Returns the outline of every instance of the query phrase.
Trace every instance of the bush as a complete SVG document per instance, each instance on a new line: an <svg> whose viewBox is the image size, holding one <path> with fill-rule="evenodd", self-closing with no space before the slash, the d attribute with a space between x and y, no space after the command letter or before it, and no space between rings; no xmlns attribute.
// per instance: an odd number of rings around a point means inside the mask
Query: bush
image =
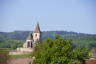
<svg viewBox="0 0 96 64"><path fill-rule="evenodd" d="M50 39L50 38L46 40L42 43L40 44L35 47L35 51L32 53L33 54L31 55L36 57L36 64L78 64L82 63L85 58L88 58L88 49L82 48L83 49L79 48L74 48L71 40L67 40L62 38L63 37L59 37L54 40Z"/></svg>

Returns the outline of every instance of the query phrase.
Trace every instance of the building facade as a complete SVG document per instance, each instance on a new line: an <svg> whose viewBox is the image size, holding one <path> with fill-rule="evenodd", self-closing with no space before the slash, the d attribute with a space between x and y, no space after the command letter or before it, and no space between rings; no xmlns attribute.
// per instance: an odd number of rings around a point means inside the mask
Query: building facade
<svg viewBox="0 0 96 64"><path fill-rule="evenodd" d="M27 38L26 41L23 45L23 48L34 48L36 45L37 44L40 42L41 37L41 33L39 24L37 22L37 24L34 31L33 30L33 34L32 32Z"/></svg>

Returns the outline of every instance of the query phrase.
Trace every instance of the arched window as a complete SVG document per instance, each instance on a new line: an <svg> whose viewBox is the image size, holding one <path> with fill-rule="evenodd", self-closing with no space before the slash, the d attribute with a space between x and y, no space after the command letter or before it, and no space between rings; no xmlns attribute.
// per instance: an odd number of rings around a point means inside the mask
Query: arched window
<svg viewBox="0 0 96 64"><path fill-rule="evenodd" d="M37 37L37 34L35 34L35 37Z"/></svg>

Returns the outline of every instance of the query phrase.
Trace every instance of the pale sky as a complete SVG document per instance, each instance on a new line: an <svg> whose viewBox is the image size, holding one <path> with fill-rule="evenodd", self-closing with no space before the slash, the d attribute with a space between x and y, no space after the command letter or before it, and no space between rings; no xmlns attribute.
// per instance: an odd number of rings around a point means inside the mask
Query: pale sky
<svg viewBox="0 0 96 64"><path fill-rule="evenodd" d="M29 30L27 31L31 30L30 31L34 30L36 23L39 22L40 26L42 31L54 31L58 30L57 31L61 30L66 31L72 31L76 32L92 34L96 34L96 0L0 0L0 32L10 32L18 30L22 30L24 31Z"/></svg>

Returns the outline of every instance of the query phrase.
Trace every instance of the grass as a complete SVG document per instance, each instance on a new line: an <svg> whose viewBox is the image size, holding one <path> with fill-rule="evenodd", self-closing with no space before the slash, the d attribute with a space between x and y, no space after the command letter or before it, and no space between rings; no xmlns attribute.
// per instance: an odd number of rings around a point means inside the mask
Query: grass
<svg viewBox="0 0 96 64"><path fill-rule="evenodd" d="M9 58L30 58L31 56L30 52L29 54L16 55L9 55ZM14 49L8 48L0 48L0 52L3 51L8 51L8 52Z"/></svg>
<svg viewBox="0 0 96 64"><path fill-rule="evenodd" d="M0 50L14 50L11 48L0 48Z"/></svg>

